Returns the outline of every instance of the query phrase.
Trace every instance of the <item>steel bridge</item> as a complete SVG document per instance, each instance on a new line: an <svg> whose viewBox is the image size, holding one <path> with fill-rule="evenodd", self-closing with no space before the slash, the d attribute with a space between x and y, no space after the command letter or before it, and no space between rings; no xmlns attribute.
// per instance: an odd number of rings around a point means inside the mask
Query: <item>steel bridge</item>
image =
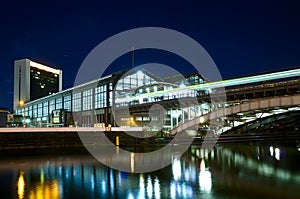
<svg viewBox="0 0 300 199"><path fill-rule="evenodd" d="M171 116L168 128L169 133L173 134L192 129L197 131L201 130L213 130L215 134L221 134L237 128L246 124L250 125L257 121L261 121L262 118L271 117L279 114L288 115L288 113L300 111L300 69L292 69L288 70L275 72L226 80L176 88L171 90L167 90L132 96L130 99L130 103L124 106L121 104L115 104L117 111L128 109L130 116L136 118L148 112L156 103L158 111L176 111L178 118ZM219 101L212 101L212 98L218 99ZM275 121L274 118L268 121ZM300 127L295 126L295 130ZM139 121L134 122L139 123Z"/></svg>

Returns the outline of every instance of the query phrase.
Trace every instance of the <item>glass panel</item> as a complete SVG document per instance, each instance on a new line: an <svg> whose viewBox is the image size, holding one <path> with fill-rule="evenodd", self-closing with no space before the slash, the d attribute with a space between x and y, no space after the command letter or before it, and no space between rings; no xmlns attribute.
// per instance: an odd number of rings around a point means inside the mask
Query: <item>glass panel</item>
<svg viewBox="0 0 300 199"><path fill-rule="evenodd" d="M56 109L62 109L62 98L58 98L57 100L56 98Z"/></svg>
<svg viewBox="0 0 300 199"><path fill-rule="evenodd" d="M106 89L106 85L102 85L100 86L95 88L95 108L101 108L106 107L107 102L106 99L106 94L107 96Z"/></svg>
<svg viewBox="0 0 300 199"><path fill-rule="evenodd" d="M43 116L48 116L49 112L47 111L49 110L48 107L48 102L44 102L43 105Z"/></svg>
<svg viewBox="0 0 300 199"><path fill-rule="evenodd" d="M63 108L68 111L71 111L71 96L69 95L70 96L65 96L64 99L64 104Z"/></svg>
<svg viewBox="0 0 300 199"><path fill-rule="evenodd" d="M91 110L92 108L92 89L90 89L83 92L83 110Z"/></svg>
<svg viewBox="0 0 300 199"><path fill-rule="evenodd" d="M37 105L33 105L33 118L36 118L37 116Z"/></svg>
<svg viewBox="0 0 300 199"><path fill-rule="evenodd" d="M80 92L78 93L74 93L73 96L73 100L72 100L73 102L72 107L73 105L72 110L76 112L77 111L81 111L81 94Z"/></svg>
<svg viewBox="0 0 300 199"><path fill-rule="evenodd" d="M54 109L55 111L55 100L51 100L49 106L49 113L51 114Z"/></svg>

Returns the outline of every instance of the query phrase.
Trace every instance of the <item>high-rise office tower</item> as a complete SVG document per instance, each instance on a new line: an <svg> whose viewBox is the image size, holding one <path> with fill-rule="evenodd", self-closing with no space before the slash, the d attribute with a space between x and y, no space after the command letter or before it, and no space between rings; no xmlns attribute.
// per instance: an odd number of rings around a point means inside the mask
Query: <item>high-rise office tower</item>
<svg viewBox="0 0 300 199"><path fill-rule="evenodd" d="M21 106L25 103L51 94L56 93L62 90L62 70L51 67L38 63L32 61L28 59L22 59L14 61L14 109L19 106Z"/></svg>

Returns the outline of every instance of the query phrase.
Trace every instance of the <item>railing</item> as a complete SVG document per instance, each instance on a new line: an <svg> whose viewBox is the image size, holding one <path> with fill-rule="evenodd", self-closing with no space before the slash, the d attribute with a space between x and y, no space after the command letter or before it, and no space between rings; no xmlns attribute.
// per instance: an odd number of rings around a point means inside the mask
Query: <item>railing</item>
<svg viewBox="0 0 300 199"><path fill-rule="evenodd" d="M222 108L223 109L218 109L205 115L200 116L186 122L170 131L170 134L175 134L178 132L184 131L193 126L198 126L200 122L200 118L201 116L203 121L209 121L229 115L231 115L244 112L257 110L261 110L279 107L290 107L299 106L300 104L300 94L297 95L272 97L249 100L248 103L239 104L228 107Z"/></svg>

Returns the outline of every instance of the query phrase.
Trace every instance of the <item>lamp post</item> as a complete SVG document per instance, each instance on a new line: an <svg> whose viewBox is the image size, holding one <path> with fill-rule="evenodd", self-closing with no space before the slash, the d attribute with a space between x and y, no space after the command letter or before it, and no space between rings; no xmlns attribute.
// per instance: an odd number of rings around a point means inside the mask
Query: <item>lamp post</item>
<svg viewBox="0 0 300 199"><path fill-rule="evenodd" d="M19 107L22 107L20 108L25 110L23 110L24 112L23 111L24 115L23 113L22 125L24 127L26 127L26 112L24 106L25 103L24 100L19 100Z"/></svg>

